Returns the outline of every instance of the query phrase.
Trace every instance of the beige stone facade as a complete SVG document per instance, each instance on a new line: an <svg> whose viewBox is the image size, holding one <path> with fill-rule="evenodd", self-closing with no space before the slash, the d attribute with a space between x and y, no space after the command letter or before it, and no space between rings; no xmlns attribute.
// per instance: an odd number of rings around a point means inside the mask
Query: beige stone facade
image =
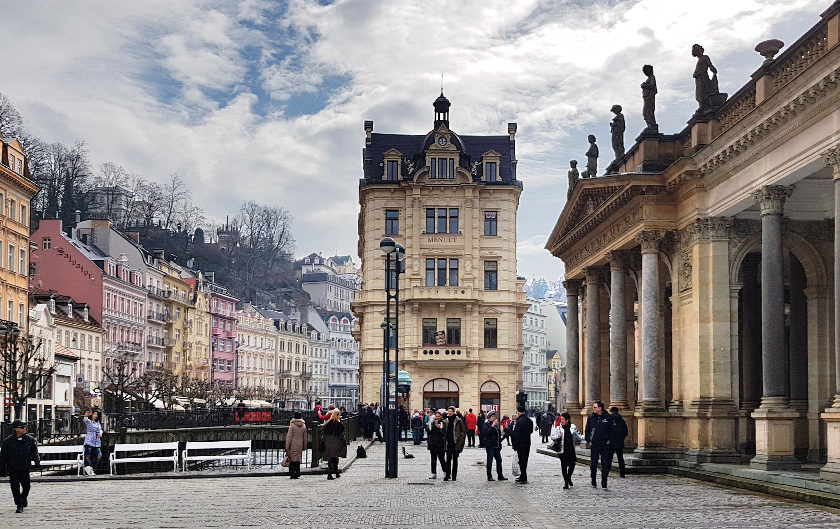
<svg viewBox="0 0 840 529"><path fill-rule="evenodd" d="M449 404L478 409L482 402L510 414L515 406L515 393L522 388L522 316L526 310L524 280L516 274L516 216L522 184L516 179L514 145L516 124L510 124L507 136L460 136L449 128L448 114L449 102L441 95L435 103L435 128L426 135L410 136L373 133L373 122L366 122L365 177L360 183L359 254L362 261L362 289L352 307L360 322L353 334L361 339L360 378L361 402L380 401L383 359L383 332L380 326L386 318L385 257L378 244L387 235L406 248L406 272L400 276L399 369L407 371L412 380L410 393L404 398L410 408L439 407Z"/></svg>
<svg viewBox="0 0 840 529"><path fill-rule="evenodd" d="M578 412L597 398L624 409L640 457L682 457L696 461L748 461L757 469L797 468L802 461L829 461L822 474L840 477L840 438L836 438L840 349L837 319L840 314L840 255L838 215L840 203L840 50L840 4L835 3L809 32L777 57L765 62L742 88L709 115L694 115L686 129L674 135L642 134L624 156L616 175L581 179L572 190L546 247L565 262L569 310L567 345L567 410Z"/></svg>
<svg viewBox="0 0 840 529"><path fill-rule="evenodd" d="M265 317L251 306L236 311L238 348L237 377L238 387L257 389L263 390L268 393L274 393L276 383L277 339L278 334L273 321Z"/></svg>

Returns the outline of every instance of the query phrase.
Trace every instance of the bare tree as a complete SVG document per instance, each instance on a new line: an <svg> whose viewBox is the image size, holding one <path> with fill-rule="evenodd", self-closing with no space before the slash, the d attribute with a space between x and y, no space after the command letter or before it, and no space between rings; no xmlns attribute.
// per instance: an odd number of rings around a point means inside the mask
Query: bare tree
<svg viewBox="0 0 840 529"><path fill-rule="evenodd" d="M163 228L170 230L175 226L177 214L184 201L189 198L190 192L187 188L184 182L177 174L173 173L168 180L162 187L162 194L161 213L163 224Z"/></svg>
<svg viewBox="0 0 840 529"><path fill-rule="evenodd" d="M127 355L122 355L111 359L111 363L106 363L103 373L105 381L114 398L116 409L106 411L122 413L126 410L126 402L130 402L131 396L135 391L134 387L137 382L138 374L136 367L133 367L133 363Z"/></svg>
<svg viewBox="0 0 840 529"><path fill-rule="evenodd" d="M180 395L189 399L191 405L194 405L196 400L199 399L206 401L210 400L212 392L212 385L207 381L197 378L188 378L186 377L181 380L179 391Z"/></svg>
<svg viewBox="0 0 840 529"><path fill-rule="evenodd" d="M314 383L310 382L304 384L303 390L301 391L301 395L307 403L307 407L311 410L317 396L317 391Z"/></svg>
<svg viewBox="0 0 840 529"><path fill-rule="evenodd" d="M153 224L154 220L163 210L164 194L159 183L151 181L145 181L140 187L135 202L135 209L140 219L142 219L143 226L148 227Z"/></svg>
<svg viewBox="0 0 840 529"><path fill-rule="evenodd" d="M27 334L21 334L17 327L11 327L12 322L4 322L5 329L4 333L0 338L0 350L2 354L0 366L0 376L6 397L11 399L15 417L19 419L23 417L23 407L26 400L34 398L45 389L48 391L52 389L51 382L56 369L54 358L44 348L43 339Z"/></svg>
<svg viewBox="0 0 840 529"><path fill-rule="evenodd" d="M176 216L176 225L179 230L191 235L196 228L200 227L204 223L205 217L204 209L199 206L194 205L188 197L183 202Z"/></svg>
<svg viewBox="0 0 840 529"><path fill-rule="evenodd" d="M292 215L283 208L264 205L250 201L242 205L239 215L234 219L235 231L238 237L237 243L231 250L231 259L230 266L231 272L237 276L244 292L253 300L256 296L256 285L272 281L276 275L278 266L283 262L288 262L294 247L294 240L291 233Z"/></svg>
<svg viewBox="0 0 840 529"><path fill-rule="evenodd" d="M283 383L284 381L279 385L279 387L274 393L274 400L280 402L283 409L286 409L287 401L290 400L293 395L293 391Z"/></svg>
<svg viewBox="0 0 840 529"><path fill-rule="evenodd" d="M15 138L19 136L23 130L23 120L21 116L10 100L0 92L0 134L5 138Z"/></svg>

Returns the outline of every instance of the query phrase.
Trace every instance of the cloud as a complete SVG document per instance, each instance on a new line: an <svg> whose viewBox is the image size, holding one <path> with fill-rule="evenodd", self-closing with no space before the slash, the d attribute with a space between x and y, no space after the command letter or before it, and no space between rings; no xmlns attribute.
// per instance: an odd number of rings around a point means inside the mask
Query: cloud
<svg viewBox="0 0 840 529"><path fill-rule="evenodd" d="M117 160L131 172L162 180L175 171L191 185L195 199L216 222L235 212L242 201L253 199L288 208L295 218L294 230L299 254L321 250L355 254L363 120L374 119L377 132L420 134L432 128L432 106L443 72L445 92L452 102L451 126L461 134L506 134L506 122L517 121L518 174L525 184L518 221L520 273L560 277L561 263L541 248L565 201L568 159L583 160L587 132L598 135L604 168L611 158L608 137L609 107L620 102L627 117L627 145L641 129L640 65L653 63L658 79L657 118L664 133L679 132L694 109L691 44L701 42L720 71L721 89L733 94L762 61L752 50L757 41L776 36L790 44L819 19L825 0L711 0L701 3L654 0L574 2L544 0L443 2L341 0L331 3L311 0L223 2L203 1L120 3L101 1L73 4L38 1L12 3L4 8L5 24L2 91L15 102L32 131L50 141L86 140L95 164Z"/></svg>

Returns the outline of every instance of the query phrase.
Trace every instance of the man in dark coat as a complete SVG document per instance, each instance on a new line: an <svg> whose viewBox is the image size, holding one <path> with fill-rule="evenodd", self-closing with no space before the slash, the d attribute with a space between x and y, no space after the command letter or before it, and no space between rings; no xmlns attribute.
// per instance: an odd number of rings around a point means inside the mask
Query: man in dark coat
<svg viewBox="0 0 840 529"><path fill-rule="evenodd" d="M547 443L556 418L549 412L542 415L539 425L540 434L542 439L542 443Z"/></svg>
<svg viewBox="0 0 840 529"><path fill-rule="evenodd" d="M26 433L26 424L19 420L15 420L12 425L15 432L2 442L0 449L0 476L9 476L13 497L17 508L15 513L22 513L24 508L28 506L28 496L30 489L30 479L29 474L31 464L34 460L36 470L40 468L40 459L35 439Z"/></svg>
<svg viewBox="0 0 840 529"><path fill-rule="evenodd" d="M516 452L518 457L520 470L520 477L515 480L519 484L527 484L527 467L531 444L531 435L534 429L533 421L527 415L525 406L519 406L517 409L518 415L511 435L513 448Z"/></svg>
<svg viewBox="0 0 840 529"><path fill-rule="evenodd" d="M612 462L612 455L616 453L618 461L620 475L621 479L625 477L625 463L623 455L625 440L628 435L628 428L626 422L620 414L618 408L614 406L610 408L610 416L613 422L610 443L610 465Z"/></svg>
<svg viewBox="0 0 840 529"><path fill-rule="evenodd" d="M447 417L445 421L446 464L448 472L443 481L453 480L457 481L458 463L458 457L463 450L466 439L467 428L462 418L456 414L456 409L451 405L447 410Z"/></svg>
<svg viewBox="0 0 840 529"><path fill-rule="evenodd" d="M407 441L407 435L410 425L410 418L407 410L404 405L400 405L398 411L398 421L401 434L400 435L400 440Z"/></svg>
<svg viewBox="0 0 840 529"><path fill-rule="evenodd" d="M487 457L486 463L487 477L487 481L494 481L492 474L492 464L495 459L496 467L499 481L505 481L508 479L504 477L502 467L502 460L500 451L502 447L502 435L497 417L495 411L490 411L485 422L483 424L479 437L483 439Z"/></svg>
<svg viewBox="0 0 840 529"><path fill-rule="evenodd" d="M590 455L591 461L590 465L592 486L597 488L596 476L599 458L601 462L601 487L607 489L607 478L609 473L611 461L610 444L611 442L613 421L609 414L605 411L603 402L598 401L593 404L593 412L588 419L585 428L585 439L590 445Z"/></svg>
<svg viewBox="0 0 840 529"><path fill-rule="evenodd" d="M483 435L486 418L484 410L481 410L476 418L476 430L478 433L478 447L484 447L484 440Z"/></svg>

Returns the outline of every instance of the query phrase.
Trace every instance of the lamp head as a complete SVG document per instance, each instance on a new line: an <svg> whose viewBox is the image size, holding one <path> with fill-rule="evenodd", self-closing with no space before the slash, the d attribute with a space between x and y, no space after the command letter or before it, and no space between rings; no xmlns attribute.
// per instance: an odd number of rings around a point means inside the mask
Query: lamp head
<svg viewBox="0 0 840 529"><path fill-rule="evenodd" d="M397 259L402 259L405 255L405 250L404 246L400 244L396 244L395 247L394 252L395 250Z"/></svg>
<svg viewBox="0 0 840 529"><path fill-rule="evenodd" d="M386 237L381 240L380 244L380 248L385 254L389 254L393 252L397 246L394 240L390 237Z"/></svg>
<svg viewBox="0 0 840 529"><path fill-rule="evenodd" d="M19 327L15 326L14 326L11 331L12 336L16 338L17 337L18 337L21 331L20 331Z"/></svg>

